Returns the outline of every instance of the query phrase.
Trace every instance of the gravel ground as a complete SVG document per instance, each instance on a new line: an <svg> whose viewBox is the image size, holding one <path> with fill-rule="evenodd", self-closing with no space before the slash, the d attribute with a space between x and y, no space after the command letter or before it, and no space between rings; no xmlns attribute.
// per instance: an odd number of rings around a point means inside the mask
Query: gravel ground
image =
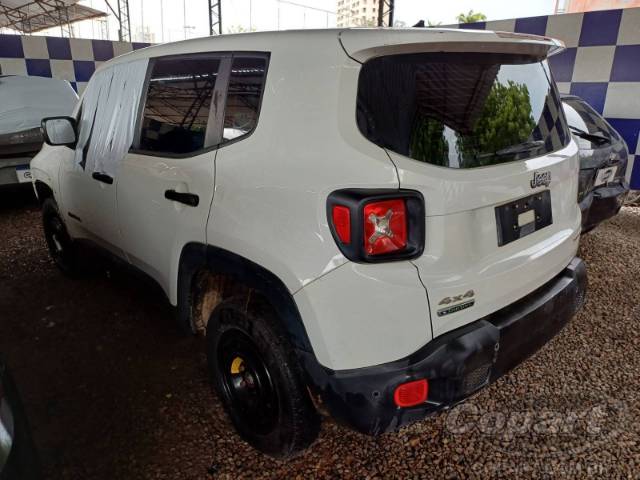
<svg viewBox="0 0 640 480"><path fill-rule="evenodd" d="M640 285L640 208L625 208L620 215L584 238L580 254L588 263L590 288L586 307L558 337L522 366L452 411L378 438L364 437L326 420L319 439L307 453L289 462L278 462L258 454L236 436L208 384L202 339L180 337L174 324L171 310L156 286L116 267L101 262L84 276L74 280L63 277L49 260L42 235L38 208L24 196L3 192L0 197L0 349L6 355L21 389L48 479L172 479L233 478L325 478L522 477L555 476L621 478L640 478L640 341L638 336Z"/></svg>

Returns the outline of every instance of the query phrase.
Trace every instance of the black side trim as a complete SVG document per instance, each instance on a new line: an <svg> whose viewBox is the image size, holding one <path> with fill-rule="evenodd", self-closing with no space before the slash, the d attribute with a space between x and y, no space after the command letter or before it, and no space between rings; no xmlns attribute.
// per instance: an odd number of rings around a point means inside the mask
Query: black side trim
<svg viewBox="0 0 640 480"><path fill-rule="evenodd" d="M212 273L226 275L263 295L275 309L278 317L283 323L292 345L298 354L300 360L305 363L312 360L319 365L315 357L305 328L293 297L282 281L276 275L250 260L228 251L214 246L197 243L189 243L184 248L181 255L178 277L178 320L185 330L193 331L190 322L190 299L192 283L198 270L205 266Z"/></svg>

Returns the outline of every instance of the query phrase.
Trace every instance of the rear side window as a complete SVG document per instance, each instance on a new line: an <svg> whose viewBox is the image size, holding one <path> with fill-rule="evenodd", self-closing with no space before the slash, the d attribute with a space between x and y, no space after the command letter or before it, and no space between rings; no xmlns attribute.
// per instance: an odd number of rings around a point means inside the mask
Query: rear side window
<svg viewBox="0 0 640 480"><path fill-rule="evenodd" d="M484 53L423 53L380 57L367 62L362 68L359 79L357 110L357 120L360 131L370 140L380 146L422 162L452 168L474 168L530 158L557 150L568 144L570 138L556 88L550 79L546 63L524 55Z"/></svg>
<svg viewBox="0 0 640 480"><path fill-rule="evenodd" d="M204 148L212 95L216 83L221 59L205 55L189 56L156 59L150 77L144 110L140 140L140 149L147 151L175 154L188 154Z"/></svg>
<svg viewBox="0 0 640 480"><path fill-rule="evenodd" d="M237 57L233 60L227 93L222 142L224 143L238 138L248 134L254 129L257 123L261 99L264 87L266 68L266 58L255 58Z"/></svg>

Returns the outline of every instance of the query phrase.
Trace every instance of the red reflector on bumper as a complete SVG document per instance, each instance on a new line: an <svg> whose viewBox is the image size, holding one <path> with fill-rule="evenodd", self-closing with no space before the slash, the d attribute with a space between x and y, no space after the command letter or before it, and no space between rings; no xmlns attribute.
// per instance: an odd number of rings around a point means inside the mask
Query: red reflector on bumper
<svg viewBox="0 0 640 480"><path fill-rule="evenodd" d="M397 406L403 408L414 406L423 403L427 400L428 392L428 381L425 379L408 382L400 385L395 389L394 396L394 401Z"/></svg>

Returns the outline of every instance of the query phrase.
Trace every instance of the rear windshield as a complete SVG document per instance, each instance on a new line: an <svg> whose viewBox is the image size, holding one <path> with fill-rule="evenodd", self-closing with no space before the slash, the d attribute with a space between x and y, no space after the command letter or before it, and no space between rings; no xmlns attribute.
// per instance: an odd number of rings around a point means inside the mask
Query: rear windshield
<svg viewBox="0 0 640 480"><path fill-rule="evenodd" d="M560 149L570 141L557 90L552 82L546 61L540 61L523 55L482 53L423 53L380 57L367 62L362 68L359 79L357 110L357 120L360 131L371 141L380 146L422 162L453 168L470 168L492 165L539 156Z"/></svg>
<svg viewBox="0 0 640 480"><path fill-rule="evenodd" d="M603 136L609 139L619 139L618 135L594 109L584 101L576 98L563 98L562 100L567 122L569 126L588 133Z"/></svg>

